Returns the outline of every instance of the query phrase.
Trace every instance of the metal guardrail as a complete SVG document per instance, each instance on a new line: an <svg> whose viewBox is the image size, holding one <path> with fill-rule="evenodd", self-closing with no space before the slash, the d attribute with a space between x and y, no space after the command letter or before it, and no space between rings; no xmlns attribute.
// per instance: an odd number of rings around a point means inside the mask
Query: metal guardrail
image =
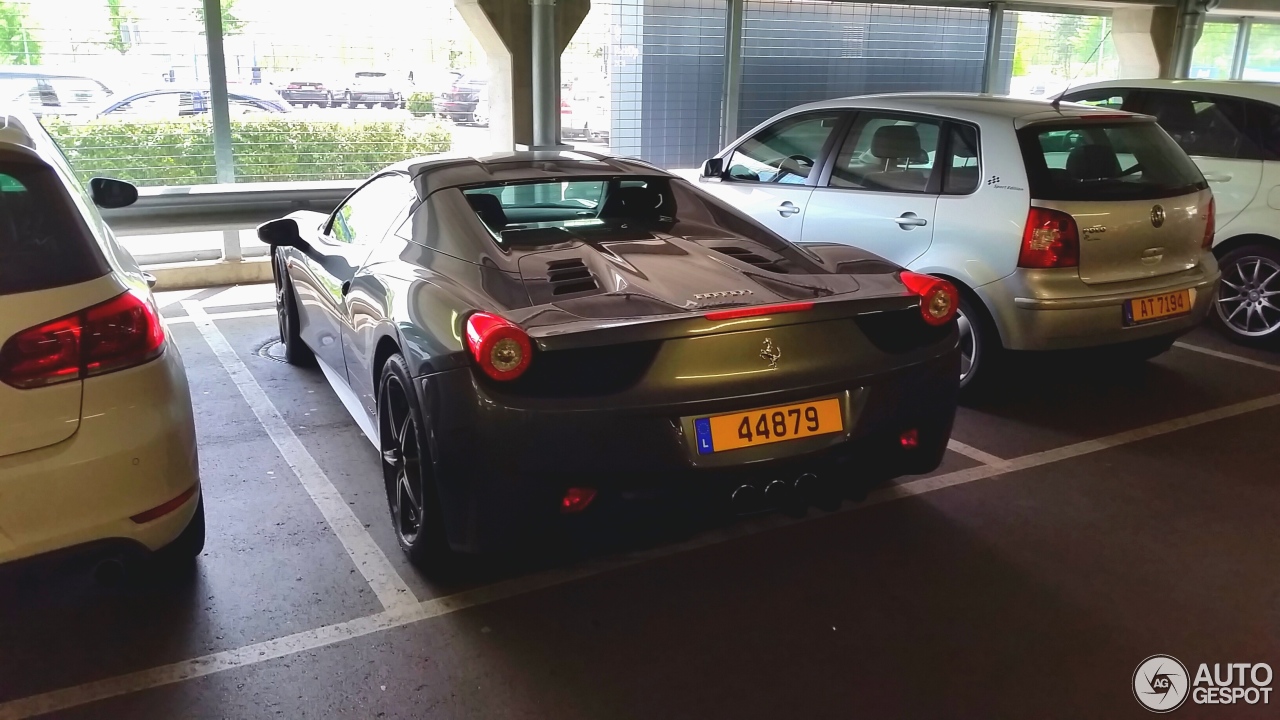
<svg viewBox="0 0 1280 720"><path fill-rule="evenodd" d="M220 230L226 231L244 229L298 210L308 210L329 213L362 181L345 181L319 181L275 183L215 184L208 185L140 188L138 201L129 207L102 211L103 217L118 235L143 235Z"/></svg>

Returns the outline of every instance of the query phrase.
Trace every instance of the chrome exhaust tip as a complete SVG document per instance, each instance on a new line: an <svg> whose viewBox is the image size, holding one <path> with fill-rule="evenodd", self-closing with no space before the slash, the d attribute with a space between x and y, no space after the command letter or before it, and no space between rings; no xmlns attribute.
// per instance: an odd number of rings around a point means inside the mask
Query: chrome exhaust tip
<svg viewBox="0 0 1280 720"><path fill-rule="evenodd" d="M763 504L762 493L755 487L745 483L733 491L730 497L730 506L735 514L747 514L759 511Z"/></svg>

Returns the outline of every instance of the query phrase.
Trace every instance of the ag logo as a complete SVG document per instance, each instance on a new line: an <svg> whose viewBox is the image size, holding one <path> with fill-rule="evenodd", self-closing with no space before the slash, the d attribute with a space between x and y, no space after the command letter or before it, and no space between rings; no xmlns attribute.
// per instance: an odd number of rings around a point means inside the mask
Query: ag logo
<svg viewBox="0 0 1280 720"><path fill-rule="evenodd" d="M1135 671L1132 681L1133 690L1135 697L1141 705L1152 712L1167 713L1181 706L1189 695L1189 678L1186 668L1181 662L1169 655L1153 655L1142 662Z"/></svg>

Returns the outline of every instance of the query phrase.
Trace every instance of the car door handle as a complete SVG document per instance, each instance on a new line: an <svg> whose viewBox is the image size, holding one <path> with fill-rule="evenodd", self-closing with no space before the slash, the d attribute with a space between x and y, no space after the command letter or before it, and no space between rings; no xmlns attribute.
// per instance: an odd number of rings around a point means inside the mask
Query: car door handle
<svg viewBox="0 0 1280 720"><path fill-rule="evenodd" d="M918 217L914 213L908 212L893 220L904 229L912 227L920 227L927 226L928 222L926 219Z"/></svg>
<svg viewBox="0 0 1280 720"><path fill-rule="evenodd" d="M1233 175L1228 173L1211 173L1203 175L1207 182L1214 183L1221 183L1228 182L1233 179Z"/></svg>
<svg viewBox="0 0 1280 720"><path fill-rule="evenodd" d="M784 201L778 206L777 210L780 215L785 218L796 214L800 212L800 208L790 201Z"/></svg>

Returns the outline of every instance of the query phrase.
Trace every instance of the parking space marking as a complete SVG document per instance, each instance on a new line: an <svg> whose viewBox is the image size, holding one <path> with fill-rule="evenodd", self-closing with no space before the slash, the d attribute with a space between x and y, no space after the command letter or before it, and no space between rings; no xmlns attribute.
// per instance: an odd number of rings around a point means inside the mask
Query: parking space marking
<svg viewBox="0 0 1280 720"><path fill-rule="evenodd" d="M1179 341L1174 343L1175 347L1251 366L1276 372L1280 372L1280 365L1273 364L1207 348Z"/></svg>
<svg viewBox="0 0 1280 720"><path fill-rule="evenodd" d="M985 465L999 467L1005 465L1008 461L954 439L951 439L948 444L948 449Z"/></svg>
<svg viewBox="0 0 1280 720"><path fill-rule="evenodd" d="M197 302L183 300L182 305L234 383L264 429L317 507L387 612L402 610L417 604L416 598L336 488L303 445L209 316Z"/></svg>
<svg viewBox="0 0 1280 720"><path fill-rule="evenodd" d="M1208 423L1280 406L1279 393L1107 436L1004 461L999 465L984 465L886 487L872 493L864 502L838 511L795 520L782 515L766 516L714 531L689 541L564 568L559 568L401 607L381 613L201 657L1 703L0 720L17 720L256 664L437 617L649 561L678 554L775 529L794 526L813 518L844 513L1061 461L1075 458ZM207 317L197 322L202 328L212 324ZM230 351L223 338L221 346Z"/></svg>
<svg viewBox="0 0 1280 720"><path fill-rule="evenodd" d="M217 313L205 313L211 320L219 320L258 317L273 316L276 314L276 310L264 309L259 310L237 311L232 311ZM188 315L183 317L165 318L165 322L170 325L196 322L193 316ZM184 306L189 301L183 301Z"/></svg>

